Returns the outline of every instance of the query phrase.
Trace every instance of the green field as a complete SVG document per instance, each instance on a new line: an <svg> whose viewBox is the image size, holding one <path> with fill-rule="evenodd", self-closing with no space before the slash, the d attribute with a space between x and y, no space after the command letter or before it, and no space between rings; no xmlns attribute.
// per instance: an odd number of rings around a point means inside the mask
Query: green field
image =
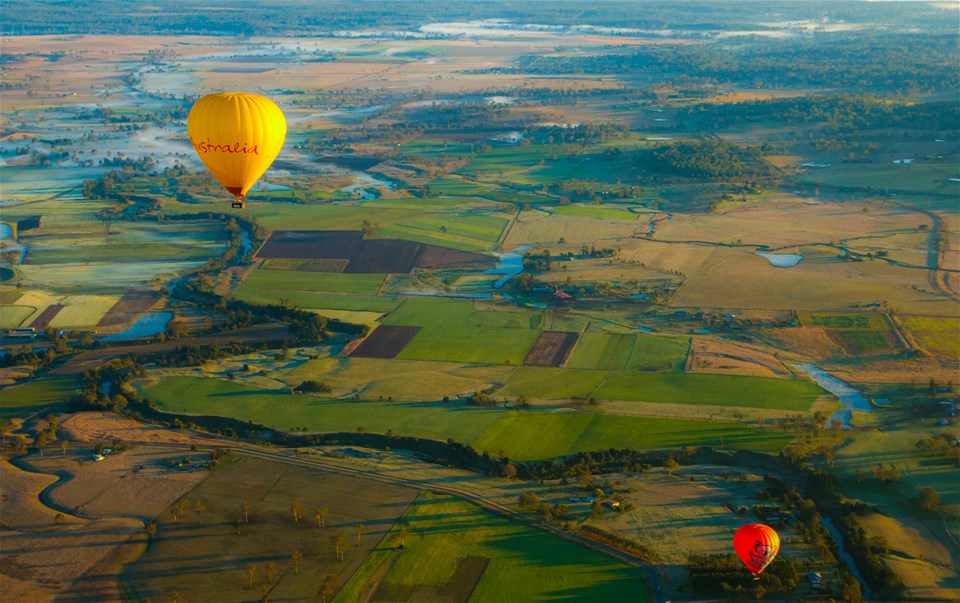
<svg viewBox="0 0 960 603"><path fill-rule="evenodd" d="M79 391L79 384L76 378L67 376L53 377L48 376L33 380L25 384L7 387L0 391L0 417L23 416L63 402Z"/></svg>
<svg viewBox="0 0 960 603"><path fill-rule="evenodd" d="M952 358L960 357L960 319L953 317L933 317L906 316L902 317L904 323L916 337L921 347L937 355Z"/></svg>
<svg viewBox="0 0 960 603"><path fill-rule="evenodd" d="M20 327L24 321L36 312L36 308L31 306L13 305L0 305L0 328L9 329Z"/></svg>
<svg viewBox="0 0 960 603"><path fill-rule="evenodd" d="M450 600L500 603L506 601L632 601L638 603L651 600L642 569L627 566L611 558L539 530L488 512L476 506L449 496L422 493L401 520L408 534L404 548L398 553L388 544L382 544L368 559L358 573L336 598L337 603L346 603L359 600L370 578L380 568L392 563L373 597L375 601L413 600L418 601L437 600L448 588L459 594ZM464 564L470 561L489 560L474 590L462 592L455 590L458 583L469 582L463 574Z"/></svg>
<svg viewBox="0 0 960 603"><path fill-rule="evenodd" d="M576 396L581 397L588 397L609 373L605 370L597 370L523 366L516 369L509 377L503 390L503 394L511 398L517 397L524 394L532 398L568 400Z"/></svg>
<svg viewBox="0 0 960 603"><path fill-rule="evenodd" d="M499 146L489 151L475 156L464 166L457 171L462 174L485 175L500 175L504 173L519 171L536 166L557 150L553 145L510 145L508 146Z"/></svg>
<svg viewBox="0 0 960 603"><path fill-rule="evenodd" d="M489 249L496 243L508 221L506 217L478 214L426 214L410 220L404 220L379 229L379 236L404 239L467 251L481 251Z"/></svg>
<svg viewBox="0 0 960 603"><path fill-rule="evenodd" d="M772 408L797 411L806 411L818 397L827 393L811 381L798 379L792 380L720 375L664 373L647 374L624 371L614 371L593 394L600 399L641 401L701 405L734 406L758 408Z"/></svg>
<svg viewBox="0 0 960 603"><path fill-rule="evenodd" d="M572 205L562 206L558 205L550 208L550 212L557 215L568 216L592 218L608 220L617 220L634 221L640 218L641 215L624 208L608 207L593 205Z"/></svg>
<svg viewBox="0 0 960 603"><path fill-rule="evenodd" d="M336 272L296 272L288 270L273 270L261 268L255 271L244 279L239 291L258 290L272 290L318 292L331 292L376 295L386 276L382 274L347 274Z"/></svg>
<svg viewBox="0 0 960 603"><path fill-rule="evenodd" d="M420 138L415 140L404 142L402 146L402 151L404 155L413 155L428 158L438 158L444 154L451 158L457 155L471 153L473 145L466 143L440 138Z"/></svg>
<svg viewBox="0 0 960 603"><path fill-rule="evenodd" d="M782 449L793 437L773 430L717 421L638 417L584 413L562 413L515 411L497 422L472 445L479 450L485 450L493 454L503 449L514 460L530 460L556 458L583 451L605 450L610 448L665 449L686 446L703 446L740 448L775 453Z"/></svg>
<svg viewBox="0 0 960 603"><path fill-rule="evenodd" d="M397 357L403 359L428 360L437 360L494 364L521 364L538 337L538 331L531 329L489 328L465 327L450 329L432 326L420 330L410 343L403 349Z"/></svg>
<svg viewBox="0 0 960 603"><path fill-rule="evenodd" d="M774 430L756 428L735 423L595 414L590 412L520 411L434 403L324 400L310 395L291 396L288 389L266 390L218 379L182 376L168 378L143 390L143 395L165 410L181 413L218 415L251 421L281 430L300 428L315 432L354 432L359 426L372 433L392 432L398 435L420 437L444 441L450 438L493 453L503 450L512 458L520 460L554 458L581 451L621 447L642 449L687 446L719 446L721 442L730 447L776 452L792 437Z"/></svg>
<svg viewBox="0 0 960 603"><path fill-rule="evenodd" d="M281 430L304 427L315 432L354 432L360 426L373 433L386 433L389 429L398 434L444 440L451 437L459 441L468 442L475 440L503 415L502 411L486 409L404 402L357 402L321 399L311 395L290 396L289 389L266 390L218 379L183 376L168 378L143 390L143 395L168 411L196 414L207 414L248 420Z"/></svg>
<svg viewBox="0 0 960 603"><path fill-rule="evenodd" d="M529 367L519 367L508 379L503 392L508 398L525 394L533 398L552 399L566 399L593 396L599 399L701 405L735 406L806 411L818 396L827 394L811 381L723 375L672 373L647 373L623 370ZM621 360L626 353L621 351Z"/></svg>
<svg viewBox="0 0 960 603"><path fill-rule="evenodd" d="M422 326L431 325L436 327L465 325L475 311L475 302L468 300L454 300L424 297L412 297L404 299L401 305L389 314L383 323L388 325L409 326Z"/></svg>
<svg viewBox="0 0 960 603"><path fill-rule="evenodd" d="M833 329L862 329L866 330L887 328L887 326L883 318L874 314L810 314L802 313L800 317L803 323L807 326L812 326L823 327Z"/></svg>

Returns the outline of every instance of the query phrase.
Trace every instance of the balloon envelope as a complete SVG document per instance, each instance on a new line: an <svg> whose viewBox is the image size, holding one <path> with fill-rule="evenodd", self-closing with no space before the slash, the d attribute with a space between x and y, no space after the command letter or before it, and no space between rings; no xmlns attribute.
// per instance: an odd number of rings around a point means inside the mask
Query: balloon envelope
<svg viewBox="0 0 960 603"><path fill-rule="evenodd" d="M780 540L777 532L768 526L761 524L750 524L739 527L734 536L734 545L737 555L752 573L758 574L772 562L780 547Z"/></svg>
<svg viewBox="0 0 960 603"><path fill-rule="evenodd" d="M262 96L246 93L227 92L207 95L199 99L191 109L187 119L188 132L192 146L211 173L240 201L267 169L278 155L283 145L287 131L286 122L282 112L274 102Z"/></svg>

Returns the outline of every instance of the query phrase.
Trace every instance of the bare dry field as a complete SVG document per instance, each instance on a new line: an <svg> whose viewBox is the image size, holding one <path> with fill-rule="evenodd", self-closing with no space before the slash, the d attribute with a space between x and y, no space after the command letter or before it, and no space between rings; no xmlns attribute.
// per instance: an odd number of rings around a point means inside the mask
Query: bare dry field
<svg viewBox="0 0 960 603"><path fill-rule="evenodd" d="M578 248L583 244L597 243L598 247L609 241L613 244L620 240L632 237L641 224L634 221L623 221L599 220L592 222L589 229L584 228L583 218L573 216L555 215L538 210L522 211L502 245L505 249L525 245L535 246L539 244L548 245L553 249L562 237L571 248Z"/></svg>
<svg viewBox="0 0 960 603"><path fill-rule="evenodd" d="M45 488L59 479L55 475L26 472L4 460L0 464L0 512L3 518L2 551L0 555L0 589L6 601L52 601L68 589L91 600L105 600L118 597L114 582L83 580L127 546L131 538L142 532L143 523L135 519L110 517L87 519L56 511L40 502L38 495ZM74 585L79 580L84 585Z"/></svg>
<svg viewBox="0 0 960 603"><path fill-rule="evenodd" d="M68 476L67 480L49 493L50 503L84 516L99 517L127 516L148 520L158 515L207 476L207 470L171 467L170 463L190 457L195 461L209 460L209 453L193 452L187 447L156 446L148 444L138 444L125 452L109 455L99 463L91 460L94 450L92 446L72 447L65 456L49 450L42 458L33 454L27 461L32 470Z"/></svg>
<svg viewBox="0 0 960 603"><path fill-rule="evenodd" d="M692 337L686 368L686 372L697 372L765 377L788 377L792 374L773 354L769 349L758 346L730 341L715 337Z"/></svg>
<svg viewBox="0 0 960 603"><path fill-rule="evenodd" d="M825 359L819 366L842 380L855 383L912 383L926 382L931 378L939 382L957 381L957 363L923 356L904 358L897 356L861 359L854 365L840 360L833 362Z"/></svg>

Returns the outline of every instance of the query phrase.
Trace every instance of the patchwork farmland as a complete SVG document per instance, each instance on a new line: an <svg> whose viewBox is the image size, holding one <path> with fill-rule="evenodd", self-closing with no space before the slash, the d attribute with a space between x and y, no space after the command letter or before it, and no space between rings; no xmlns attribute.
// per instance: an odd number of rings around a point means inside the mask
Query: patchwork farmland
<svg viewBox="0 0 960 603"><path fill-rule="evenodd" d="M960 600L957 475L960 247L960 109L957 105L957 6L944 2L634 3L603 0L572 16L548 1L439 2L340 3L335 7L272 0L229 7L189 0L151 4L98 0L96 12L76 3L23 3L5 23L0 254L0 439L10 462L1 466L0 590L17 600L619 601L624 600ZM287 122L286 142L239 209L191 148L186 120L198 96L222 89L254 91L275 101ZM755 521L775 524L783 539L779 557L756 581L730 554L731 531ZM143 316L174 319L117 342Z"/></svg>

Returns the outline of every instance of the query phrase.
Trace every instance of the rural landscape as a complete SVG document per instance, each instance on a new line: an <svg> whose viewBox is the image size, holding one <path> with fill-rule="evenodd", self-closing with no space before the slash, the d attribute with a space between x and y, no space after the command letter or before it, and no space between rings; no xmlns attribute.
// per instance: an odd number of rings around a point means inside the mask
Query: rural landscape
<svg viewBox="0 0 960 603"><path fill-rule="evenodd" d="M936 1L567 1L388 2L23 0L0 25L0 448L0 599L12 601L634 602L703 601L960 601L960 34L960 5ZM260 94L280 107L288 129L279 155L240 203L202 163L186 127L198 99L221 91ZM766 524L780 534L777 558L755 576L734 552L734 533L745 524Z"/></svg>

